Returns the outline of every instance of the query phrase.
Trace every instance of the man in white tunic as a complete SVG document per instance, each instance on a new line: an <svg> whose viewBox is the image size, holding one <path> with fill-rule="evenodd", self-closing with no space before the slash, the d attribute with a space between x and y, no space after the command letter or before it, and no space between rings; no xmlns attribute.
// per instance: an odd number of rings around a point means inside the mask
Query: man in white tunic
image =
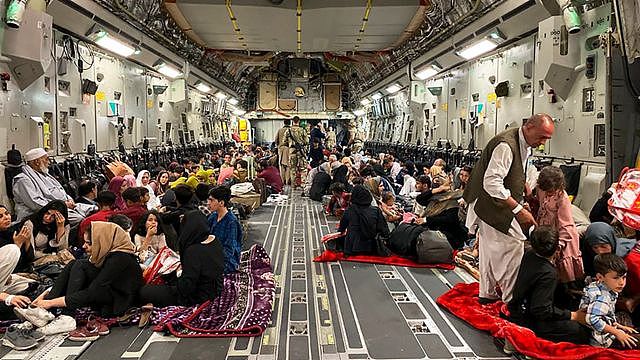
<svg viewBox="0 0 640 360"><path fill-rule="evenodd" d="M25 161L28 163L22 167L22 172L13 178L13 187L15 206L15 210L18 222L33 214L53 200L59 200L64 201L68 208L69 221L72 225L81 221L89 213L98 207L86 204L76 204L72 198L67 194L62 186L53 176L48 173L49 159L47 152L41 148L36 148L29 151L25 154Z"/></svg>
<svg viewBox="0 0 640 360"><path fill-rule="evenodd" d="M525 233L536 223L531 213L523 207L525 192L529 191L526 182L526 171L531 149L542 145L551 138L554 130L553 118L546 114L535 114L522 127L509 129L493 137L483 150L481 158L474 168L469 183L464 192L464 200L470 205L466 221L467 227L473 232L476 227L479 242L480 302L487 303L498 300L499 296L496 288L498 285L502 293L502 299L506 304L510 301L524 250Z"/></svg>

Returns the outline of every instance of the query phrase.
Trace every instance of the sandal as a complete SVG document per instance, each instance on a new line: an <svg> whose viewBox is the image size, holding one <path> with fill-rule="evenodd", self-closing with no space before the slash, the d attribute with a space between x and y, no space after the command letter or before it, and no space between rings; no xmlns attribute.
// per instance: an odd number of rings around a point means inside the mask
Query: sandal
<svg viewBox="0 0 640 360"><path fill-rule="evenodd" d="M149 303L141 307L140 312L141 310L140 318L138 326L139 328L143 328L147 326L150 320L152 314L153 308L153 304Z"/></svg>
<svg viewBox="0 0 640 360"><path fill-rule="evenodd" d="M132 319L140 313L139 309L137 308L130 308L130 309L126 311L123 315L117 318L117 322L121 324L125 323L129 323Z"/></svg>

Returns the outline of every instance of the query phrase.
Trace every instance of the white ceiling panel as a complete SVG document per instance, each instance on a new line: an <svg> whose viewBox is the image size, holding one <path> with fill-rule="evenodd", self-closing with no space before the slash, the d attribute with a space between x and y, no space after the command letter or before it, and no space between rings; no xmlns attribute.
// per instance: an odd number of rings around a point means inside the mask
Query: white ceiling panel
<svg viewBox="0 0 640 360"><path fill-rule="evenodd" d="M302 48L304 52L349 51L354 49L365 10L366 1L317 1L309 0L302 13ZM285 1L284 6L257 6L255 1L232 1L232 9L247 47L252 50L296 51L296 20L295 1ZM178 7L193 29L211 49L243 49L242 43L233 29L224 1L211 1L213 4L198 0L177 1ZM414 15L418 7L418 1L400 0L396 1L380 1L374 2L366 29L358 50L365 51L379 50L387 47L395 42Z"/></svg>

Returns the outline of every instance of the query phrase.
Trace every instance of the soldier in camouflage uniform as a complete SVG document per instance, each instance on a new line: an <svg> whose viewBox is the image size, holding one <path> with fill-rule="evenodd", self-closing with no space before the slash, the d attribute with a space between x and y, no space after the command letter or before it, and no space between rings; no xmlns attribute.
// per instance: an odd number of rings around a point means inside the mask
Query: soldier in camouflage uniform
<svg viewBox="0 0 640 360"><path fill-rule="evenodd" d="M289 159L291 182L291 187L300 187L302 177L306 168L306 156L307 158L306 150L309 144L309 135L306 130L300 127L300 118L296 115L293 119L293 125L289 128L286 136L289 146Z"/></svg>

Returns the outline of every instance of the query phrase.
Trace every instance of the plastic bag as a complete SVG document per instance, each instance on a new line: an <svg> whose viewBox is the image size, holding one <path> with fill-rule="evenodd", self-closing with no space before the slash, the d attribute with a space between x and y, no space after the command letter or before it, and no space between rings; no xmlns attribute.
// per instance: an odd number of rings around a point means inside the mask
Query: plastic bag
<svg viewBox="0 0 640 360"><path fill-rule="evenodd" d="M619 221L624 225L636 230L640 230L640 169L636 168L631 169L625 168L621 173L618 183L612 185L612 195L608 202L609 208L609 212Z"/></svg>

